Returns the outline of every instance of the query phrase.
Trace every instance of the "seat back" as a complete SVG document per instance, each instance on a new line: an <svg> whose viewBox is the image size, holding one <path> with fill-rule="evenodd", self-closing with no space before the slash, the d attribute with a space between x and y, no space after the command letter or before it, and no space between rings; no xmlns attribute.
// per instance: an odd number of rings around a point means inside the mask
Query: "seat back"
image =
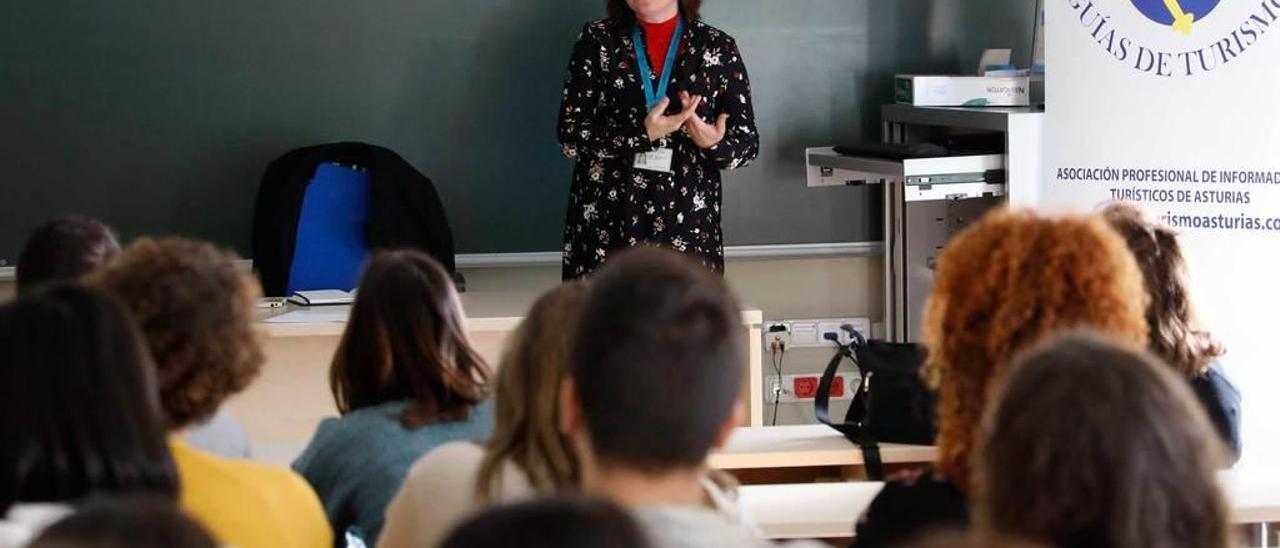
<svg viewBox="0 0 1280 548"><path fill-rule="evenodd" d="M295 246L287 287L287 294L302 290L329 289L351 290L356 287L361 267L370 252L366 230L370 215L370 196L371 176L366 170L324 162L317 166L312 180L306 190L298 222Z"/></svg>

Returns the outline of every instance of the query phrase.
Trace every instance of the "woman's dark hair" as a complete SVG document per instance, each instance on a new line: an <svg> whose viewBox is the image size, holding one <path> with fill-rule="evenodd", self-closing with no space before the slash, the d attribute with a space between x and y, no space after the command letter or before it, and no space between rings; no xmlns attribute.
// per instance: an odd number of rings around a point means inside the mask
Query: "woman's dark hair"
<svg viewBox="0 0 1280 548"><path fill-rule="evenodd" d="M1122 235L1141 269L1150 301L1146 310L1146 317L1149 327L1149 344L1152 352L1166 361L1180 374L1189 379L1199 376L1209 367L1214 359L1225 354L1224 348L1206 331L1199 327L1190 295L1186 264L1175 231L1151 221L1140 210L1130 204L1116 203L1107 207L1103 215L1113 229Z"/></svg>
<svg viewBox="0 0 1280 548"><path fill-rule="evenodd" d="M1047 342L1013 361L1010 378L984 421L975 462L980 522L997 532L1062 548L1112 548L1172 546L1191 548L1224 548L1230 543L1229 510L1215 476L1226 454L1185 381L1140 347L1124 347L1094 334L1073 333Z"/></svg>
<svg viewBox="0 0 1280 548"><path fill-rule="evenodd" d="M0 309L0 441L0 516L18 502L74 502L96 493L150 493L171 497L177 496L178 480L164 434L151 364L140 337L127 313L106 294L83 286L60 283L27 294Z"/></svg>
<svg viewBox="0 0 1280 548"><path fill-rule="evenodd" d="M629 28L636 22L636 15L625 0L606 0L606 11L608 19L618 26ZM699 20L702 0L678 0L680 13L687 21Z"/></svg>
<svg viewBox="0 0 1280 548"><path fill-rule="evenodd" d="M525 548L646 548L650 545L643 530L625 511L611 503L602 500L573 497L550 498L495 508L466 521L453 531L441 545L442 548L505 548L518 545Z"/></svg>
<svg viewBox="0 0 1280 548"><path fill-rule="evenodd" d="M142 332L155 363L161 403L168 429L174 430L206 420L214 415L224 400L246 388L260 371L264 358L254 323L256 299L261 292L257 282L238 267L236 256L209 243L179 238L152 239L143 237L130 244L114 262L88 278L92 283L116 296L132 315Z"/></svg>
<svg viewBox="0 0 1280 548"><path fill-rule="evenodd" d="M96 498L88 502L71 515L46 529L28 548L216 548L218 544L205 529L180 511L173 501L159 498L135 496L127 497Z"/></svg>
<svg viewBox="0 0 1280 548"><path fill-rule="evenodd" d="M330 384L338 410L344 415L361 408L408 399L412 403L399 418L403 425L412 429L429 423L454 421L466 418L471 408L487 396L488 367L470 344L465 329L465 319L451 278L435 260L417 250L377 252L365 268L347 327L333 361L330 373Z"/></svg>
<svg viewBox="0 0 1280 548"><path fill-rule="evenodd" d="M16 271L17 288L19 292L29 291L44 283L63 280L73 280L100 268L120 253L120 247L116 235L108 226L96 220L79 216L68 216L51 220L40 225L31 232L19 255Z"/></svg>

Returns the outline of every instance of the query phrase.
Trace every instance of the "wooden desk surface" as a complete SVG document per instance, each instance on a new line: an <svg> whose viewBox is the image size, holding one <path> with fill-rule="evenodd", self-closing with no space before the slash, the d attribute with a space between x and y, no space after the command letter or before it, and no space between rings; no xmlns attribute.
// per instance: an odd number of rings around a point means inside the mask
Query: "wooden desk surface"
<svg viewBox="0 0 1280 548"><path fill-rule="evenodd" d="M846 538L851 536L854 524L884 486L878 482L846 482L842 483L826 483L742 486L739 491L741 507L761 528L767 538L774 539ZM1251 524L1280 522L1280 470L1244 470L1221 472L1219 478L1232 510L1232 522L1236 524Z"/></svg>
<svg viewBox="0 0 1280 548"><path fill-rule="evenodd" d="M803 425L801 426L743 427L737 428L725 448L711 455L709 462L713 468L726 470L834 466L860 466L864 464L861 451L844 438L841 434L824 425ZM935 447L893 444L881 444L882 459L887 464L911 464L932 462L936 454Z"/></svg>

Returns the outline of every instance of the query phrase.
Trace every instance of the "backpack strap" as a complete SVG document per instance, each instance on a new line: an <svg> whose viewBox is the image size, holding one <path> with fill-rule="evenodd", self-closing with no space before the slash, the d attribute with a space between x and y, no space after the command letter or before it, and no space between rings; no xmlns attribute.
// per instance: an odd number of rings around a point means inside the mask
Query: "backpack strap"
<svg viewBox="0 0 1280 548"><path fill-rule="evenodd" d="M818 387L814 405L815 415L820 422L840 432L847 439L861 449L868 478L872 480L881 480L884 476L883 463L878 444L870 429L869 405L867 399L870 395L868 382L873 373L863 370L856 358L853 347L856 342L845 345L837 342L837 352L828 363ZM844 422L835 423L831 420L829 408L830 392L839 366L846 358L855 364L863 377L859 387L848 387L856 392Z"/></svg>

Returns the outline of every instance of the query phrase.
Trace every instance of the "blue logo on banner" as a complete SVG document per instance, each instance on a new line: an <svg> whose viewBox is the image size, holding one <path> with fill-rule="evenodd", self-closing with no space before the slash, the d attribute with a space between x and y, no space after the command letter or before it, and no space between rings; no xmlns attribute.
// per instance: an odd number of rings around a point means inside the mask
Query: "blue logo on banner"
<svg viewBox="0 0 1280 548"><path fill-rule="evenodd" d="M1173 28L1177 32L1184 34L1190 34L1194 23L1208 16L1219 4L1221 0L1131 0L1136 8L1145 16L1156 23Z"/></svg>

